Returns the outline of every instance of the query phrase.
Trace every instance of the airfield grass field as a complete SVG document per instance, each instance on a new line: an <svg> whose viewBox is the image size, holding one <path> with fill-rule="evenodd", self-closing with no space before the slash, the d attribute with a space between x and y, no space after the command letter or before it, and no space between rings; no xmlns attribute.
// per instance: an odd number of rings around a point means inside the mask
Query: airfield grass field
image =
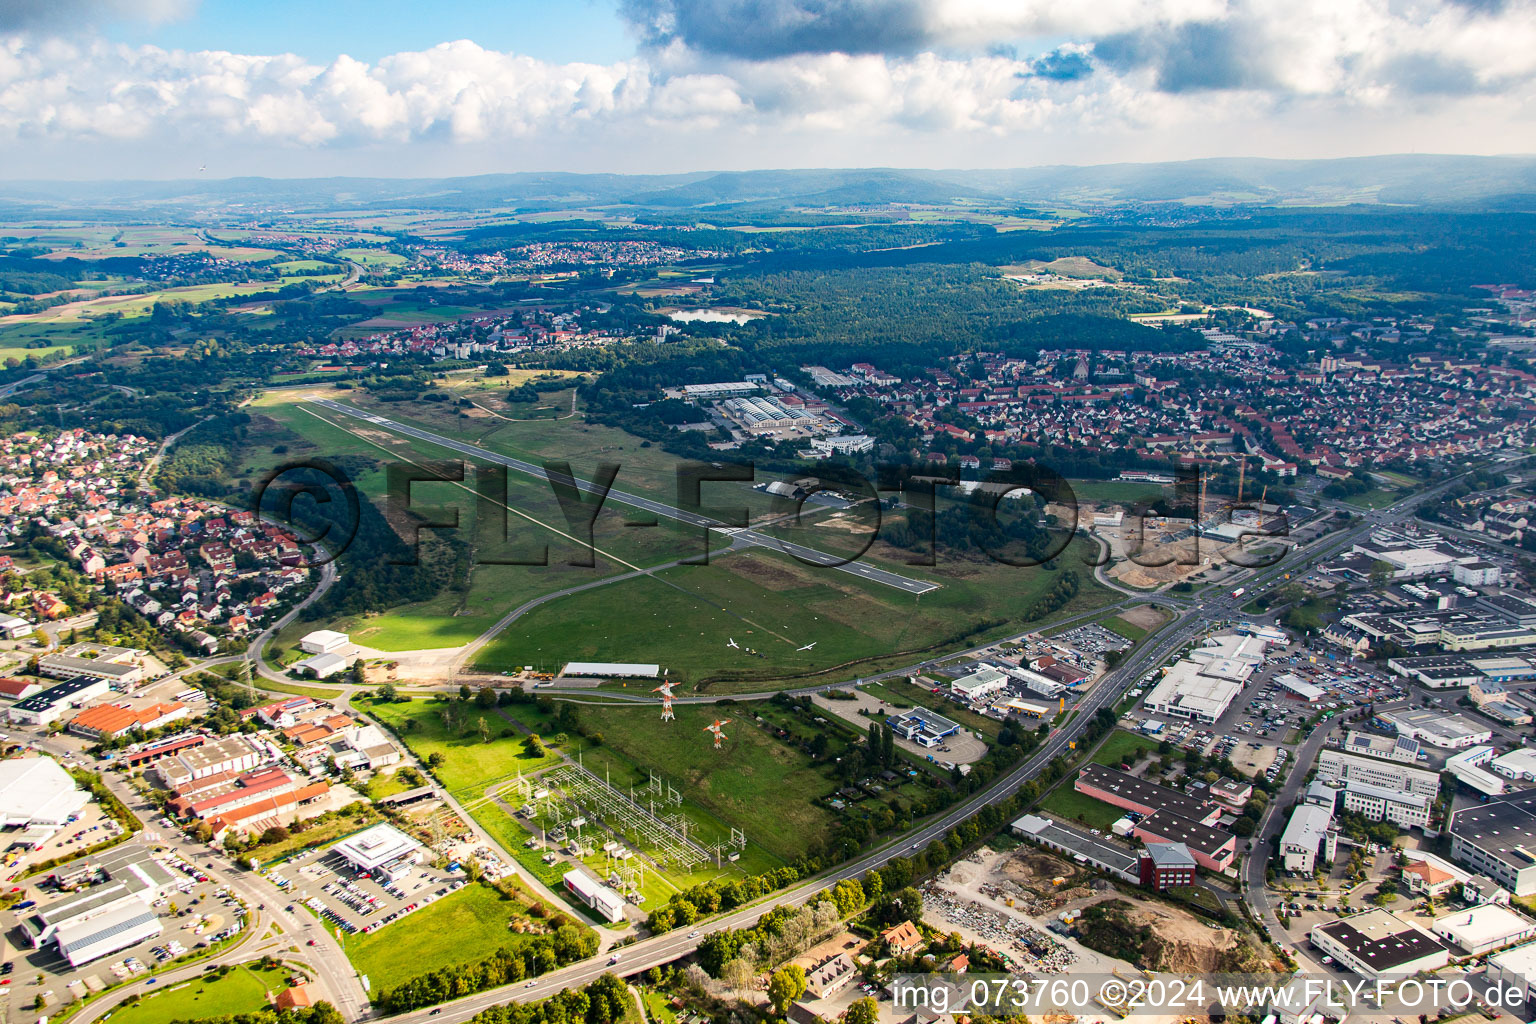
<svg viewBox="0 0 1536 1024"><path fill-rule="evenodd" d="M387 988L442 967L483 960L499 948L517 949L532 940L534 932L520 933L509 928L515 920L532 921L527 911L538 901L531 897L526 901L508 899L487 885L471 884L442 897L400 921L369 934L348 936L345 951L348 959L360 974L367 975L375 988Z"/></svg>
<svg viewBox="0 0 1536 1024"><path fill-rule="evenodd" d="M1014 618L1053 583L1056 575L1041 569L1017 570L1007 594L987 594L988 585L958 580L921 598L841 572L806 566L782 553L756 549L712 559L709 566L683 566L550 602L519 619L478 654L477 666L497 672L519 665L547 666L571 660L659 662L674 678L713 693L731 693L801 684L829 673L867 672L907 662L930 651L976 639L977 634L1023 630L1028 624ZM1085 609L1105 592L1089 587L1079 594Z"/></svg>
<svg viewBox="0 0 1536 1024"><path fill-rule="evenodd" d="M522 422L499 419L482 411L462 417L447 403L398 402L388 404L354 392L343 399L358 408L405 423L481 445L491 451L537 463L547 460L567 460L578 477L591 480L600 462L616 462L621 466L613 487L668 503L677 503L677 469L680 459L657 446L645 447L643 439L616 428L588 422L581 416L553 420L543 419ZM715 482L703 485L702 503L727 507L746 507L754 514L767 512L773 503L767 495L738 483ZM449 386L462 392L470 384L456 381Z"/></svg>
<svg viewBox="0 0 1536 1024"><path fill-rule="evenodd" d="M506 612L534 598L642 567L656 572L559 597L526 613L477 655L477 667L499 672L527 664L553 670L572 660L653 661L666 665L679 680L726 693L793 684L835 671L872 671L942 647L1027 629L1030 607L1055 584L1060 571L945 555L935 566L907 566L908 553L877 543L868 560L940 586L921 598L835 570L805 566L787 555L760 549L712 556L710 565L656 568L702 552L703 535L664 518L645 530L626 526L646 515L610 499L595 522L596 568L565 565L589 552L565 538L570 528L548 484L512 470L507 476L508 523L516 558L548 542L550 566L476 565L465 588L417 604L333 623L366 646L387 650L453 647L475 638ZM265 395L250 407L262 442L249 448L240 472L254 479L287 458L352 456L359 490L378 502L384 487L383 461L462 458L447 448L407 438L306 403L303 391ZM640 447L634 436L574 419L533 424L492 422L481 438L485 447L530 460L570 454L579 441L581 460L572 455L574 471L585 476L601 458L626 459L617 484L675 500L675 465L670 454ZM477 561L492 548L477 531L472 480L464 484L422 483L412 488L413 507L447 506L459 509L462 536L472 538ZM1057 615L1077 614L1112 597L1081 570L1078 593ZM706 502L771 507L767 494L724 483ZM444 422L417 420L418 425L464 438L475 428L452 430L460 417L433 410ZM1079 537L1056 561L1072 567L1093 544ZM818 541L848 534L833 527L797 531L797 539ZM391 403L379 411L407 423L415 419L393 406L442 403ZM757 655L726 647L731 637ZM370 405L350 392L344 396L364 409ZM300 634L289 629L278 642L290 642ZM816 522L837 517L818 509Z"/></svg>
<svg viewBox="0 0 1536 1024"><path fill-rule="evenodd" d="M287 969L260 970L248 964L241 964L220 978L210 980L200 977L153 994L130 1006L118 1009L112 1015L114 1020L128 1024L170 1024L174 1021L202 1019L251 1013L268 1007L267 993L275 994L286 987L285 981L293 972Z"/></svg>
<svg viewBox="0 0 1536 1024"><path fill-rule="evenodd" d="M598 554L571 539L571 528L549 486L520 473L509 473L505 495L507 539L503 545L498 522L478 523L473 469L464 484L429 482L412 486L412 507L454 509L460 517L459 537L472 539L473 555L467 590L447 591L430 600L363 616L348 616L330 623L363 645L387 651L460 646L477 637L506 612L544 594L692 556L703 550L701 535L664 518L648 529L631 529L632 510L615 502L605 506L593 525L592 539ZM257 481L285 462L315 457L345 461L360 495L384 507L387 483L383 463L397 459L418 463L446 457L460 458L459 453L357 424L311 405L269 399L252 404L254 443L245 448L239 478ZM278 644L290 644L315 624L295 622L277 637ZM535 560L546 556L548 564L491 564L491 559ZM447 535L448 531L428 531L428 535ZM575 564L591 559L594 566Z"/></svg>

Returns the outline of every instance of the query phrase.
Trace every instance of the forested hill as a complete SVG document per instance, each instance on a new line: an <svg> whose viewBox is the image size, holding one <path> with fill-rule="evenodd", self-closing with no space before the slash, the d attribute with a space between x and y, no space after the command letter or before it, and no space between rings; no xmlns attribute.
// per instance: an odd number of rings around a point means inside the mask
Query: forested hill
<svg viewBox="0 0 1536 1024"><path fill-rule="evenodd" d="M733 211L754 215L773 210L878 207L900 204L1009 203L1107 208L1140 203L1210 202L1223 205L1452 204L1527 209L1536 207L1536 158L1433 155L1397 155L1333 160L1214 159L1166 163L1038 167L1000 170L806 169L647 175L545 173L491 174L458 178L207 179L166 181L12 182L0 184L0 202L39 213L50 208L122 209L152 203L162 210L254 205L297 212L324 208L462 210L516 207L523 210L554 210L596 206L661 211Z"/></svg>

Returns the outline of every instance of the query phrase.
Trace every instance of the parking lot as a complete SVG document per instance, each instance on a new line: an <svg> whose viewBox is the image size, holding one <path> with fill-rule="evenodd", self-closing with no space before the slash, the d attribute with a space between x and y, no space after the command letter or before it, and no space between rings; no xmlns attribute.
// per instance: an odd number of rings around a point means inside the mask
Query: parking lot
<svg viewBox="0 0 1536 1024"><path fill-rule="evenodd" d="M160 935L77 968L69 964L52 945L34 951L16 923L36 906L26 906L28 900L44 907L65 895L47 882L48 875L22 885L24 900L6 914L3 956L0 978L8 1020L30 1020L36 1017L35 1000L42 994L48 1007L56 1007L147 973L151 965L162 963L233 934L245 925L246 909L237 899L209 881L197 865L167 853L158 858L178 875L178 882L153 905L164 929Z"/></svg>
<svg viewBox="0 0 1536 1024"><path fill-rule="evenodd" d="M317 851L286 862L265 872L267 878L298 905L304 906L318 917L348 933L367 933L389 925L465 885L462 873L445 873L427 865L413 865L397 879L376 878L354 872L337 854Z"/></svg>
<svg viewBox="0 0 1536 1024"><path fill-rule="evenodd" d="M1231 759L1235 768L1251 776L1278 779L1289 763L1290 749L1300 742L1301 732L1316 713L1332 716L1367 703L1387 703L1403 699L1408 691L1402 680L1357 663L1328 660L1327 655L1295 642L1283 647L1271 647L1263 666L1251 676L1241 693L1214 725L1168 720L1162 732L1149 738L1197 751L1211 757ZM1289 673L1325 692L1315 700L1304 700L1275 680ZM1134 729L1151 716L1139 709L1127 726ZM1153 671L1140 684L1147 687L1156 677Z"/></svg>

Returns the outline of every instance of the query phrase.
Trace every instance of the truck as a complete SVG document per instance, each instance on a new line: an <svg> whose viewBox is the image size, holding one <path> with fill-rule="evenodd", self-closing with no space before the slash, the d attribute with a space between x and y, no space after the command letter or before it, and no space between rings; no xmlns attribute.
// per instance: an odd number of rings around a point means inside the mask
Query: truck
<svg viewBox="0 0 1536 1024"><path fill-rule="evenodd" d="M1235 599L1242 596L1245 592L1246 588L1240 587L1232 591L1231 597Z"/></svg>

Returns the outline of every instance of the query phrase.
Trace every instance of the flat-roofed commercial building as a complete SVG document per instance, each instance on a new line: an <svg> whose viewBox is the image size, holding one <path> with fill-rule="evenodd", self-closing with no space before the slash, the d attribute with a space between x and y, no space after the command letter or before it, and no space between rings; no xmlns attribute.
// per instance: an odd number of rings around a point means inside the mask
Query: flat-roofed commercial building
<svg viewBox="0 0 1536 1024"><path fill-rule="evenodd" d="M1536 1005L1536 943L1528 943L1490 955L1488 959L1485 980L1506 989L1513 987L1525 994L1526 1006Z"/></svg>
<svg viewBox="0 0 1536 1024"><path fill-rule="evenodd" d="M1206 673L1204 665L1184 659L1172 665L1144 699L1144 706L1151 713L1213 725L1242 691L1242 682L1217 673Z"/></svg>
<svg viewBox="0 0 1536 1024"><path fill-rule="evenodd" d="M131 844L103 854L97 865L110 881L40 907L19 922L21 932L35 950L50 944L56 945L61 956L77 967L161 934L163 928L151 905L175 883L177 879L142 848Z"/></svg>
<svg viewBox="0 0 1536 1024"><path fill-rule="evenodd" d="M1011 824L1015 835L1064 854L1078 863L1093 866L1124 880L1134 882L1140 882L1139 858L1135 851L1041 815L1027 814Z"/></svg>
<svg viewBox="0 0 1536 1024"><path fill-rule="evenodd" d="M392 825L381 823L339 842L331 850L357 872L380 873L393 877L420 859L421 843Z"/></svg>
<svg viewBox="0 0 1536 1024"><path fill-rule="evenodd" d="M1346 732L1343 750L1348 754L1387 760L1411 765L1416 763L1422 748L1416 739L1402 735L1384 736L1357 730Z"/></svg>
<svg viewBox="0 0 1536 1024"><path fill-rule="evenodd" d="M1430 745L1444 748L1459 749L1486 743L1491 739L1491 729L1475 724L1463 716L1430 709L1414 709L1410 710L1383 712L1379 717L1394 728L1398 734L1412 737Z"/></svg>
<svg viewBox="0 0 1536 1024"><path fill-rule="evenodd" d="M592 662L572 662L565 665L560 675L566 677L623 678L658 678L662 672L658 664Z"/></svg>
<svg viewBox="0 0 1536 1024"><path fill-rule="evenodd" d="M62 827L72 816L80 812L91 798L58 763L49 757L8 758L0 762L0 827L28 829L39 827L50 828Z"/></svg>
<svg viewBox="0 0 1536 1024"><path fill-rule="evenodd" d="M945 738L959 731L959 724L927 708L914 707L897 718L888 719L891 728L902 737L925 747L939 746Z"/></svg>
<svg viewBox="0 0 1536 1024"><path fill-rule="evenodd" d="M193 747L185 748L159 760L154 769L168 787L178 789L196 780L223 773L248 771L266 762L271 752L259 742L241 735L231 735Z"/></svg>
<svg viewBox="0 0 1536 1024"><path fill-rule="evenodd" d="M1440 778L1437 773L1408 766L1400 762L1386 761L1354 754L1331 748L1325 748L1319 753L1316 779L1330 783L1344 783L1355 782L1401 790L1433 798L1440 789Z"/></svg>
<svg viewBox="0 0 1536 1024"><path fill-rule="evenodd" d="M1221 808L1184 793L1150 782L1106 766L1090 763L1081 770L1073 786L1077 791L1122 808L1148 815L1160 810L1169 810L1185 818L1207 825L1213 824L1221 815Z"/></svg>
<svg viewBox="0 0 1536 1024"><path fill-rule="evenodd" d="M110 692L112 684L106 679L85 676L79 676L35 693L18 701L7 710L7 716L13 723L46 726L64 717L68 712Z"/></svg>
<svg viewBox="0 0 1536 1024"><path fill-rule="evenodd" d="M1528 748L1518 748L1492 760L1489 765L1493 771L1505 777L1519 781L1536 781L1536 751Z"/></svg>
<svg viewBox="0 0 1536 1024"><path fill-rule="evenodd" d="M1456 911L1436 919L1432 925L1433 932L1440 938L1467 955L1476 956L1529 939L1536 935L1536 922L1498 904L1484 904L1467 910Z"/></svg>
<svg viewBox="0 0 1536 1024"><path fill-rule="evenodd" d="M303 636L298 643L300 650L308 654L348 653L352 645L348 634L331 630L317 630Z"/></svg>
<svg viewBox="0 0 1536 1024"><path fill-rule="evenodd" d="M1431 798L1397 789L1355 781L1348 781L1343 792L1343 806L1346 811L1357 813L1371 820L1392 822L1401 828L1426 827L1430 821Z"/></svg>
<svg viewBox="0 0 1536 1024"><path fill-rule="evenodd" d="M1536 895L1536 792L1526 792L1464 808L1453 813L1450 824L1452 859L1476 872L1486 875L1517 896Z"/></svg>
<svg viewBox="0 0 1536 1024"><path fill-rule="evenodd" d="M81 676L104 680L125 688L142 681L146 674L141 662L146 652L136 649L89 643L77 643L60 652L39 658L39 674L53 678L70 679Z"/></svg>
<svg viewBox="0 0 1536 1024"><path fill-rule="evenodd" d="M1149 845L1159 842L1184 844L1199 865L1213 871L1222 872L1232 867L1236 851L1236 836L1206 823L1186 817L1174 811L1162 808L1136 822L1131 833Z"/></svg>
<svg viewBox="0 0 1536 1024"><path fill-rule="evenodd" d="M1429 932L1384 910L1377 909L1355 916L1314 926L1310 934L1311 940L1321 951L1332 956L1344 967L1367 978L1401 977L1424 971L1433 971L1447 964L1450 955L1446 945Z"/></svg>

